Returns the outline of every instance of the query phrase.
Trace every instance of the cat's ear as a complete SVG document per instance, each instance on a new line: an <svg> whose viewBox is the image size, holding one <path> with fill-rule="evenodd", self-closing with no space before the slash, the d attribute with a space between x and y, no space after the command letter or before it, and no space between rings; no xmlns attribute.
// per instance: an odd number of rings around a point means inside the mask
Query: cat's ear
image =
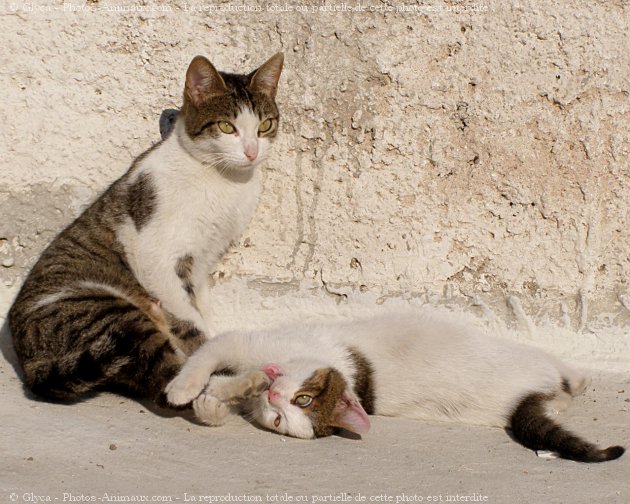
<svg viewBox="0 0 630 504"><path fill-rule="evenodd" d="M199 105L211 97L225 94L229 91L222 77L209 60L202 56L194 57L189 66L186 74L185 93L195 107L199 107Z"/></svg>
<svg viewBox="0 0 630 504"><path fill-rule="evenodd" d="M333 415L333 426L342 428L348 431L358 434L362 434L367 433L370 427L370 423L369 418L359 401L355 396L350 394L346 391L335 407Z"/></svg>
<svg viewBox="0 0 630 504"><path fill-rule="evenodd" d="M249 82L248 87L253 91L268 95L272 98L275 98L278 83L283 66L284 56L280 51L273 56L256 70L249 75Z"/></svg>
<svg viewBox="0 0 630 504"><path fill-rule="evenodd" d="M261 370L272 380L273 380L277 379L280 375L281 376L285 375L281 367L276 364L265 364L267 365L263 366Z"/></svg>

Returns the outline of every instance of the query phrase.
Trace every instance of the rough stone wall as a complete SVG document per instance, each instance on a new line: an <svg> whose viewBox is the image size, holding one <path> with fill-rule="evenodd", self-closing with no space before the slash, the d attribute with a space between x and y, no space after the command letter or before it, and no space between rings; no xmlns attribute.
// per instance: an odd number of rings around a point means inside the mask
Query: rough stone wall
<svg viewBox="0 0 630 504"><path fill-rule="evenodd" d="M44 246L93 198L126 170L132 160L159 138L158 119L162 109L179 105L186 66L195 54L204 54L223 71L249 71L280 49L287 55L278 98L283 113L281 134L265 172L265 191L259 210L247 233L213 276L217 291L232 282L261 298L283 299L285 309L294 299L317 295L337 304L380 304L393 298L466 306L532 334L547 321L566 331L568 341L545 345L560 349L582 345L585 356L594 355L602 361L630 356L628 346L630 319L630 53L627 36L630 6L624 1L508 2L303 2L124 2L44 0L40 3L8 2L0 14L4 41L0 49L3 123L0 152L0 271L5 305ZM247 301L221 299L226 305L247 307ZM364 6L363 12L343 11L344 7Z"/></svg>

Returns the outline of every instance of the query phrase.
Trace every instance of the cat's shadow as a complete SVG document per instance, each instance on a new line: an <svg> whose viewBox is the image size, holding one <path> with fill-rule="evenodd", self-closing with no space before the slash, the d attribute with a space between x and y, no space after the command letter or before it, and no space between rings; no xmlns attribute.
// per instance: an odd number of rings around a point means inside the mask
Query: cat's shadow
<svg viewBox="0 0 630 504"><path fill-rule="evenodd" d="M19 378L23 378L21 367L13 345L8 320L5 319L0 329L0 350L4 358L14 369Z"/></svg>
<svg viewBox="0 0 630 504"><path fill-rule="evenodd" d="M182 418L196 425L203 425L196 418L192 409L190 408L173 408L175 409L161 407L152 400L147 398L142 398L134 397L124 393L119 394L139 404L149 412L154 415L167 419L178 417Z"/></svg>
<svg viewBox="0 0 630 504"><path fill-rule="evenodd" d="M13 344L8 319L5 319L0 329L0 351L6 362L12 366L17 377L20 379L23 393L27 399L39 402L48 402L33 394L24 384L24 377L18 357Z"/></svg>
<svg viewBox="0 0 630 504"><path fill-rule="evenodd" d="M340 437L346 439L356 441L361 441L363 437L359 434L343 429L339 429L335 434L336 437Z"/></svg>

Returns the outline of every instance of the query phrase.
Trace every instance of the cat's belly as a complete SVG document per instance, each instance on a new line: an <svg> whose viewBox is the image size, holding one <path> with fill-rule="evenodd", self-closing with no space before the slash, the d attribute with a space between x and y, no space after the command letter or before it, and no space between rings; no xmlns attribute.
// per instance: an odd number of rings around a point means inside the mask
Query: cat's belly
<svg viewBox="0 0 630 504"><path fill-rule="evenodd" d="M507 407L503 405L492 404L470 403L453 400L438 401L433 399L419 399L403 403L394 403L390 401L377 401L375 415L388 416L430 421L441 421L499 427L505 427L507 423Z"/></svg>

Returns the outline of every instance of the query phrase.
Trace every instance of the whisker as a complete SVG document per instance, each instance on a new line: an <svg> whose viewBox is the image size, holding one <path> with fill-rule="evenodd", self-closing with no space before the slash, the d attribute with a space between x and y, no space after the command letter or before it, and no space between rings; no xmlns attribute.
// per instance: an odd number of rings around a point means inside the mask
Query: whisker
<svg viewBox="0 0 630 504"><path fill-rule="evenodd" d="M242 160L238 157L230 153L209 153L204 156L204 162L205 164L217 169L221 175L225 174L231 170L236 169L242 164Z"/></svg>
<svg viewBox="0 0 630 504"><path fill-rule="evenodd" d="M250 423L254 423L258 424L257 418L252 410L242 410L241 413L242 418L243 418Z"/></svg>

